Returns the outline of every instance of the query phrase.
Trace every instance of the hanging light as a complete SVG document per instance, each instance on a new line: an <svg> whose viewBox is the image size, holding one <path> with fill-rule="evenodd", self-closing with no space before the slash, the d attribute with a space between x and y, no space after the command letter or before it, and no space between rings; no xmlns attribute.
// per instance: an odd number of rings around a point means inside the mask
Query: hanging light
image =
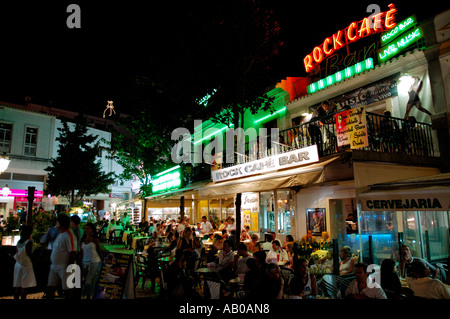
<svg viewBox="0 0 450 319"><path fill-rule="evenodd" d="M4 172L8 167L10 162L9 157L4 154L5 155L0 155L0 174Z"/></svg>

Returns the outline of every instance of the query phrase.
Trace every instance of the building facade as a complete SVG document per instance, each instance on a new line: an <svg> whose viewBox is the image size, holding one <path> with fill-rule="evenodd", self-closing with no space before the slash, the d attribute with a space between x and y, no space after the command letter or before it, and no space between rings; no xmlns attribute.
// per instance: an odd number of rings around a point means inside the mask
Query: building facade
<svg viewBox="0 0 450 319"><path fill-rule="evenodd" d="M321 68L306 78L288 78L282 81L269 93L277 96L275 112L255 115L245 114L244 129L278 128L276 139L268 136L269 143L261 143L261 135L253 142L246 143L243 152L235 148L216 155L213 160L196 166L208 165L211 170L211 177L197 181L197 186L178 188L148 197L150 205L167 205L170 201L176 210L180 200L189 199L191 224L198 222L203 215L217 222L231 214L263 239L266 232L274 231L282 242L289 233L298 241L310 230L319 240L324 230L342 247L349 246L360 259L369 263L380 263L383 258L398 258L399 244L409 244L414 255L435 261L449 256L449 234L448 177L444 174L449 171L449 83L448 79L449 31L446 27L450 19L448 11L425 21L397 14L388 30L366 37L361 45L357 41L348 44L348 49L325 58L320 56L320 50L330 51L330 44L313 50L313 57ZM232 129L217 126L215 131L206 131L206 126L196 131L201 137L191 136L194 157L206 150L212 136L226 142L226 133ZM312 116L325 100L330 102L331 112L321 118ZM235 202L238 194L242 195L240 212L236 212ZM353 38L356 24L342 31ZM387 189L397 196L387 198ZM226 158L234 158L233 163L226 162Z"/></svg>
<svg viewBox="0 0 450 319"><path fill-rule="evenodd" d="M47 173L45 169L51 165L51 159L57 156L59 143L56 139L59 135L58 128L62 128L62 119L68 121L70 128L74 125L69 121L75 118L76 113L32 104L26 106L0 102L0 152L7 155L11 161L6 171L0 175L0 187L3 191L0 197L0 213L5 219L11 214L16 214L27 208L27 190L30 185L36 189L33 207L48 210L58 209L65 210L69 204L65 198L43 195ZM84 199L84 204L95 210L110 213L127 209L134 196L131 189L131 181L122 184L117 181L111 187L111 192L107 194L96 194ZM110 142L112 134L106 130L106 126L112 123L106 123L103 119L88 117L88 133ZM107 157L107 152L103 150L99 157L103 171L106 173L113 172L120 175L122 168L115 162Z"/></svg>

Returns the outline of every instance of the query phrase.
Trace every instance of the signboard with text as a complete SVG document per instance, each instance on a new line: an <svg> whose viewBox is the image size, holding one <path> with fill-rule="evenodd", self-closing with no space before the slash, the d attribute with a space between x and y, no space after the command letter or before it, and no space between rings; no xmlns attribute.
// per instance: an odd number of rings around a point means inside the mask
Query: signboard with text
<svg viewBox="0 0 450 319"><path fill-rule="evenodd" d="M130 282L129 274L130 270L132 272L132 254L126 254L107 252L104 257L99 276L97 286L95 292L95 299L122 299L124 294L126 293L126 284Z"/></svg>
<svg viewBox="0 0 450 319"><path fill-rule="evenodd" d="M366 114L365 107L358 107L353 109L352 109L341 112L334 115L335 119L337 139L338 147L349 145L351 149L354 149L368 146L368 138L367 129Z"/></svg>
<svg viewBox="0 0 450 319"><path fill-rule="evenodd" d="M219 182L239 178L276 171L279 170L312 163L319 161L317 145L314 145L293 151L279 154L243 164L236 165L222 169L212 171L212 178L213 182Z"/></svg>

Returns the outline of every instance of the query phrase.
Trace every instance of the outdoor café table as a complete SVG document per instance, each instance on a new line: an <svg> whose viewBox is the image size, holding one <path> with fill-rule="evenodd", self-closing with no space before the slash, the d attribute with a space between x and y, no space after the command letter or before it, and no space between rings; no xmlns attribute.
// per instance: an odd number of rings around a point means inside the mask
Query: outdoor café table
<svg viewBox="0 0 450 319"><path fill-rule="evenodd" d="M135 249L136 249L137 243L137 241L149 239L147 238L151 238L148 236L137 236L133 238L132 244L132 248Z"/></svg>

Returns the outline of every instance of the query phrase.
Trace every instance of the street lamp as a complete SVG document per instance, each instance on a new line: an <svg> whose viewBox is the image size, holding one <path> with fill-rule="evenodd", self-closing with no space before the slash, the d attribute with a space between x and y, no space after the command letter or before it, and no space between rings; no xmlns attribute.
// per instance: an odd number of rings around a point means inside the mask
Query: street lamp
<svg viewBox="0 0 450 319"><path fill-rule="evenodd" d="M4 155L0 155L0 174L4 172L8 168L10 161L8 156L5 155L7 154L2 154Z"/></svg>

